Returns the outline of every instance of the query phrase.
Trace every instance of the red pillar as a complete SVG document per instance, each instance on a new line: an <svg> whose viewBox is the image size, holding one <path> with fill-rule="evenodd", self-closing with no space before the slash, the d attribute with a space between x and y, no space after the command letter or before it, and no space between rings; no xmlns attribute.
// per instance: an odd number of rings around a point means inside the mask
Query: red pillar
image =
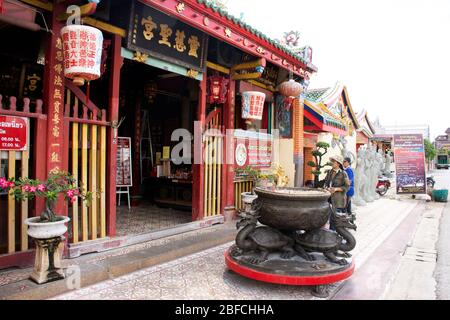
<svg viewBox="0 0 450 320"><path fill-rule="evenodd" d="M106 182L108 199L106 204L107 220L107 235L111 237L116 236L116 176L117 164L116 160L117 148L117 130L114 126L118 124L119 110L120 82L120 71L123 63L123 59L121 56L121 37L118 35L114 35L111 48L111 54L112 54L110 70L109 97L108 115L113 127L109 129L107 136L107 162L107 178Z"/></svg>
<svg viewBox="0 0 450 320"><path fill-rule="evenodd" d="M45 181L47 174L46 169L46 165L47 139L47 119L44 118L44 116L39 116L36 120L36 126L34 131L34 135L35 155L33 162L33 170L35 174L35 178L41 181ZM35 201L33 216L39 216L41 212L45 209L44 203L44 199L37 197ZM36 108L36 113L42 114L42 101L38 101Z"/></svg>
<svg viewBox="0 0 450 320"><path fill-rule="evenodd" d="M194 139L194 148L201 148L201 164L193 163L193 179L192 202L192 221L201 220L204 218L203 202L204 194L204 166L203 161L204 147L202 141L202 136L205 125L206 113L206 95L207 77L207 73L205 69L202 80L199 84L199 101L197 113L197 121L200 121L201 132L195 132Z"/></svg>
<svg viewBox="0 0 450 320"><path fill-rule="evenodd" d="M233 217L235 212L234 203L234 142L233 133L226 131L224 150L225 155L224 159L222 185L222 200L223 198L221 212L230 212ZM236 81L231 79L230 76L229 88L227 100L224 110L224 127L229 130L234 129L235 117L235 107L236 85ZM229 218L228 214L224 215Z"/></svg>
<svg viewBox="0 0 450 320"><path fill-rule="evenodd" d="M64 136L68 136L64 131L64 93L65 89L64 84L64 66L62 44L62 40L60 36L60 32L64 24L56 19L60 13L65 12L65 5L55 3L53 8L51 24L52 33L48 33L44 75L44 91L43 100L47 115L47 139L46 152L47 166L46 168L47 174L53 171L62 170L67 170L67 155L64 153L68 153L66 142ZM55 210L59 215L68 215L64 201L61 196L57 204ZM44 161L44 159L39 160Z"/></svg>

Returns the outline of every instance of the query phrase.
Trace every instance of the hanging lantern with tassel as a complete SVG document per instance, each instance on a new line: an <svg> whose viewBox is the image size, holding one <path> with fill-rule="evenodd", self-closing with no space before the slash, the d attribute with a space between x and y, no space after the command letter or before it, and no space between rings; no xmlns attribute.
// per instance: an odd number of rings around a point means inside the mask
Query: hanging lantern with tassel
<svg viewBox="0 0 450 320"><path fill-rule="evenodd" d="M83 86L84 82L94 80L99 78L101 74L100 70L102 61L103 40L103 36L101 31L93 27L81 25L69 25L62 28L61 33L63 47L64 65L64 73L65 77L72 79L74 84L78 86Z"/></svg>
<svg viewBox="0 0 450 320"><path fill-rule="evenodd" d="M289 80L284 82L279 85L279 90L280 94L286 97L296 98L300 96L300 95L303 91L303 86L299 83L294 80L293 77L292 71L290 71L290 73Z"/></svg>

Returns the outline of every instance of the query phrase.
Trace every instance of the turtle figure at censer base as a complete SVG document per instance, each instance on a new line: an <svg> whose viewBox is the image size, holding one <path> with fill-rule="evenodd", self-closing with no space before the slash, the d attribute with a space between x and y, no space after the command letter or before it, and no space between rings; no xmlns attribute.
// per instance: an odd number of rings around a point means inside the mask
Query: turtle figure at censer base
<svg viewBox="0 0 450 320"><path fill-rule="evenodd" d="M346 259L337 259L338 251L344 252L344 257L351 257L347 252L353 250L356 245L356 241L354 237L346 228L356 230L356 225L350 221L351 217L343 216L336 216L336 232L323 228L314 230L298 235L296 239L297 244L308 251L317 252L322 252L327 259L338 264L348 264Z"/></svg>
<svg viewBox="0 0 450 320"><path fill-rule="evenodd" d="M347 278L354 272L354 262L348 259L352 256L347 253L355 247L356 241L348 229L356 230L356 226L352 223L347 215L338 215L328 202L330 195L328 191L322 189L302 188L281 188L270 190L256 187L255 192L258 196L249 211L240 213L240 219L236 225L239 231L236 237L236 244L229 249L225 256L228 267L232 270L242 275L253 279L272 283L315 286L312 292L316 297L327 297L326 284L337 282ZM323 228L331 214L336 223L336 232ZM347 259L338 259L339 254Z"/></svg>
<svg viewBox="0 0 450 320"><path fill-rule="evenodd" d="M266 260L269 253L277 251L281 252L280 258L289 259L295 254L293 248L295 243L294 239L275 229L265 226L257 226L257 221L258 217L255 212L251 212L248 214L241 214L242 219L237 222L237 228L242 228L236 237L236 245L238 250L241 250L241 252L234 252L234 255L244 252L253 252L261 254L260 256L251 257L248 261L254 264L258 264Z"/></svg>

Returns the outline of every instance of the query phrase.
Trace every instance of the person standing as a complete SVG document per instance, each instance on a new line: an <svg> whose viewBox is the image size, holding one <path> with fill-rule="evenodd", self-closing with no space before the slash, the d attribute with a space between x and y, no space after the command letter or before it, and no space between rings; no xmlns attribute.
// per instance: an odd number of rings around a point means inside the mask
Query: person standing
<svg viewBox="0 0 450 320"><path fill-rule="evenodd" d="M343 166L349 180L349 186L348 191L346 195L347 197L346 202L347 200L346 210L347 214L352 217L353 221L354 217L352 213L351 200L354 195L354 173L352 168L351 167L351 160L349 157L345 157L347 158L344 158Z"/></svg>
<svg viewBox="0 0 450 320"><path fill-rule="evenodd" d="M346 173L343 169L343 162L342 157L338 156L330 157L332 169L328 171L327 175L324 181L324 188L330 192L331 196L330 200L335 209L337 214L346 212L346 194L349 188L349 181L348 177ZM336 230L335 225L335 221L333 216L331 213L330 218L330 230Z"/></svg>

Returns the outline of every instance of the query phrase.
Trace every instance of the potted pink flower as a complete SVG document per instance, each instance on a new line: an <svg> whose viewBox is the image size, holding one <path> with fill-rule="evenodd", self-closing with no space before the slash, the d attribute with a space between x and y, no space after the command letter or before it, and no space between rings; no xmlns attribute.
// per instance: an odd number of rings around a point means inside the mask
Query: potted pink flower
<svg viewBox="0 0 450 320"><path fill-rule="evenodd" d="M47 239L63 235L67 230L65 223L71 220L66 216L59 216L54 212L54 208L59 196L63 196L66 201L73 203L78 198L90 200L91 193L83 194L75 184L76 180L66 172L61 171L57 173L50 174L47 180L43 182L37 179L21 178L17 180L11 179L0 178L0 188L8 191L18 200L31 200L35 198L40 197L45 199L45 210L41 213L39 217L34 217L26 219L24 223L29 226L28 233L31 237L38 239Z"/></svg>

